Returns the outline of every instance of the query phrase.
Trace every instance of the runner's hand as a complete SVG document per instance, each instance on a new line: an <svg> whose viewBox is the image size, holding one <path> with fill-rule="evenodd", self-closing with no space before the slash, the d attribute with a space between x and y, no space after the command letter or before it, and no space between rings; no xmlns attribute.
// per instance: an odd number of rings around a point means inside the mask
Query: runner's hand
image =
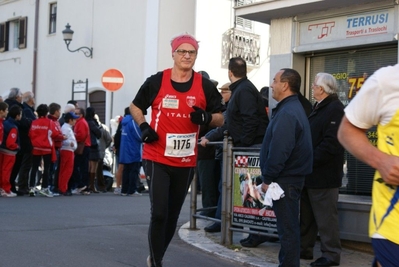
<svg viewBox="0 0 399 267"><path fill-rule="evenodd" d="M141 136L142 141L146 143L150 143L158 140L159 138L158 134L155 132L147 122L143 122L145 123L140 124Z"/></svg>
<svg viewBox="0 0 399 267"><path fill-rule="evenodd" d="M212 114L196 106L193 106L194 111L190 113L190 117L191 121L195 124L202 125L206 125L210 123L212 119Z"/></svg>

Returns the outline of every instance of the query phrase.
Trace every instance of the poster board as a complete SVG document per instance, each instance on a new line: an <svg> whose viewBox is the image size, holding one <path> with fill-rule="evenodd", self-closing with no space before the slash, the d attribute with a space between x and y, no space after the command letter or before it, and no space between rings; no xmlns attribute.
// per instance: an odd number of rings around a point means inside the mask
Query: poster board
<svg viewBox="0 0 399 267"><path fill-rule="evenodd" d="M232 226L249 227L252 229L257 229L273 233L277 233L276 217L272 208L263 205L263 198L256 188L258 184L262 183L260 165L259 153L249 152L233 152L233 179L232 184L233 188L232 205Z"/></svg>

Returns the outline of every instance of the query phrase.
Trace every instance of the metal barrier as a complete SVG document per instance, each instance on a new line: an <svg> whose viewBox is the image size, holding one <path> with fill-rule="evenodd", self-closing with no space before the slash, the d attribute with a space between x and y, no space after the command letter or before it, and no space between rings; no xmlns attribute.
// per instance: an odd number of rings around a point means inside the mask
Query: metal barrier
<svg viewBox="0 0 399 267"><path fill-rule="evenodd" d="M249 153L258 157L259 159L259 148L241 147L233 147L232 139L226 134L222 142L210 142L209 145L218 145L223 144L222 187L222 195L221 220L204 216L196 214L198 213L196 212L210 209L214 209L217 207L213 207L205 209L197 209L197 175L195 174L191 185L190 204L190 229L194 230L197 229L196 224L196 219L200 218L216 222L221 222L221 234L220 243L227 246L231 245L233 240L233 231L269 236L274 237L278 237L276 227L264 227L260 226L246 225L245 222L233 222L232 216L234 215L233 210L233 181L234 175L233 171L235 167L234 159L235 153L242 154ZM268 216L275 218L273 210L267 210L274 216ZM265 224L271 224L266 221ZM275 220L271 223L275 224ZM251 229L245 229L244 227L249 228ZM263 217L259 215L261 217L263 222ZM268 220L267 216L264 217ZM238 220L236 217L234 220Z"/></svg>

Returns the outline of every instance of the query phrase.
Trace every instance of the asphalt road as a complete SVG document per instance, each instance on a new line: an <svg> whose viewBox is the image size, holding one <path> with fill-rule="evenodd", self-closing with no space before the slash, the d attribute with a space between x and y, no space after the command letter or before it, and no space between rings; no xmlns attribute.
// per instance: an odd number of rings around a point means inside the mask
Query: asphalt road
<svg viewBox="0 0 399 267"><path fill-rule="evenodd" d="M0 267L67 267L71 266L78 267L111 267L134 266L146 267L146 259L148 255L147 234L149 219L149 198L147 193L140 197L117 196L112 193L101 193L88 196L76 195L69 197L62 196L52 198L27 196L12 198L0 198ZM207 267L242 266L242 264L229 261L204 252L184 242L176 234L164 258L164 267L173 266ZM189 221L189 197L188 195L178 223L178 227Z"/></svg>

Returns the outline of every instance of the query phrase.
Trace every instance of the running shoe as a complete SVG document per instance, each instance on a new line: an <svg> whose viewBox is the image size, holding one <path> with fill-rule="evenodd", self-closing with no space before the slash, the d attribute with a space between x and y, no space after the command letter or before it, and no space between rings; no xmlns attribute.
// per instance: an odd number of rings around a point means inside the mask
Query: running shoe
<svg viewBox="0 0 399 267"><path fill-rule="evenodd" d="M32 187L29 191L29 196L31 197L35 197L36 193L35 189L33 188Z"/></svg>
<svg viewBox="0 0 399 267"><path fill-rule="evenodd" d="M17 195L17 194L11 191L8 193L6 191L2 190L1 195L3 197L16 197Z"/></svg>
<svg viewBox="0 0 399 267"><path fill-rule="evenodd" d="M77 192L79 193L83 193L81 192L84 191L87 187L88 186L84 186L80 188L77 188Z"/></svg>
<svg viewBox="0 0 399 267"><path fill-rule="evenodd" d="M114 190L114 194L119 195L121 194L121 187L116 187Z"/></svg>
<svg viewBox="0 0 399 267"><path fill-rule="evenodd" d="M42 189L39 191L39 195L40 194L47 197L53 197L53 195L51 191L47 188L46 189Z"/></svg>

